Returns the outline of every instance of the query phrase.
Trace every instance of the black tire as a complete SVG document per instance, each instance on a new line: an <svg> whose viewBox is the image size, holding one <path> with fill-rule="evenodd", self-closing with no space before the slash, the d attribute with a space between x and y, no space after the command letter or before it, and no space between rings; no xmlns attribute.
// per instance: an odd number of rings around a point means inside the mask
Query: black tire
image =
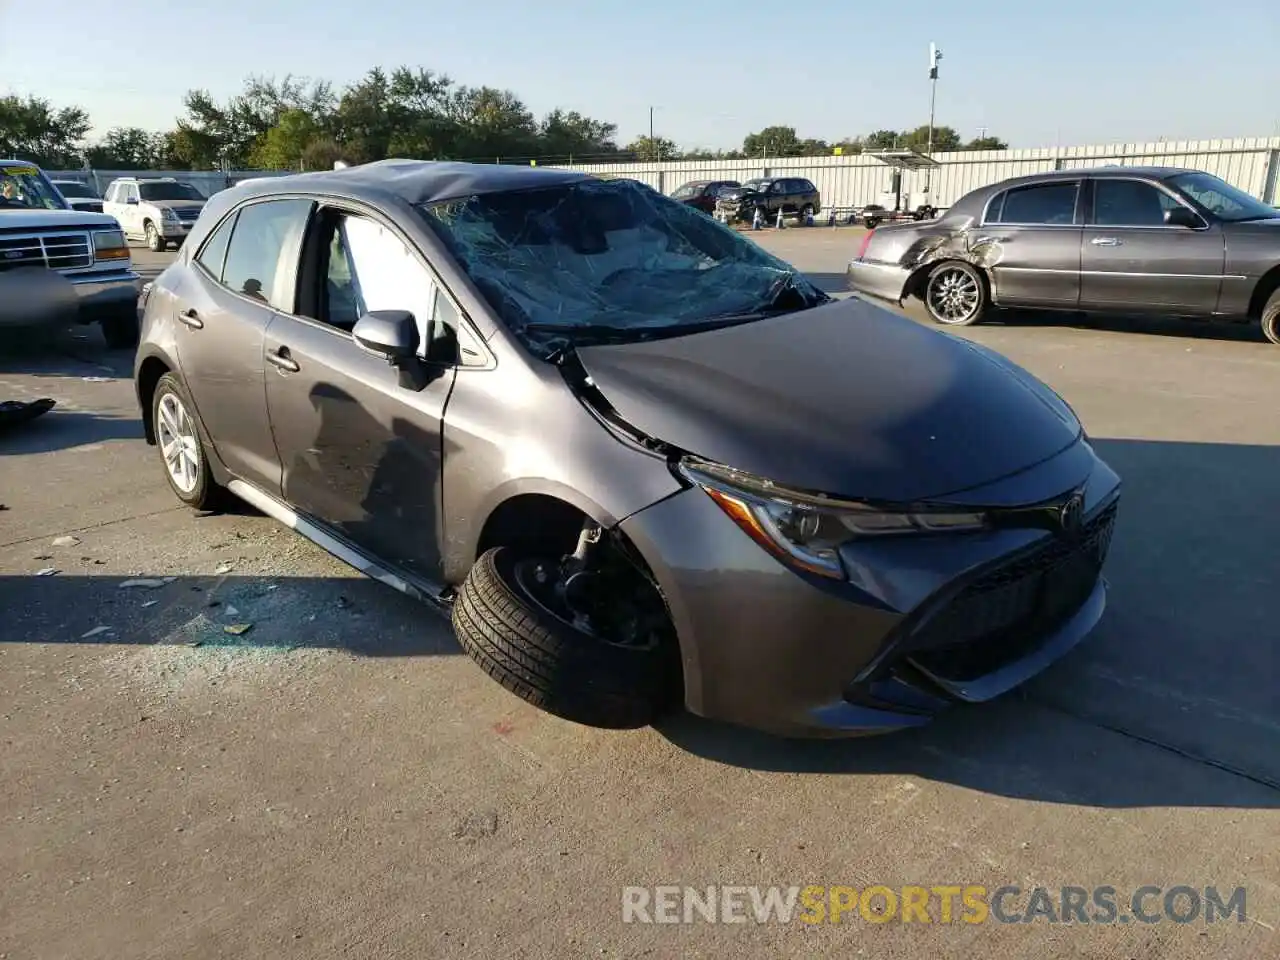
<svg viewBox="0 0 1280 960"><path fill-rule="evenodd" d="M223 492L213 479L208 458L198 426L192 420L195 439L195 450L197 457L196 480L192 490L186 491L179 487L168 469L161 444L160 407L165 396L171 394L177 398L189 416L194 417L194 407L186 390L180 379L174 373L165 373L159 378L152 396L151 411L157 437L157 445L165 477L174 493L182 502L196 510L206 510L216 507L221 501Z"/></svg>
<svg viewBox="0 0 1280 960"><path fill-rule="evenodd" d="M1263 308L1260 319L1261 329L1267 340L1274 344L1280 345L1280 288L1272 293Z"/></svg>
<svg viewBox="0 0 1280 960"><path fill-rule="evenodd" d="M986 279L982 272L968 263L952 260L942 262L931 269L923 288L923 298L926 310L933 321L944 326L967 326L980 322L989 307L989 293ZM952 302L944 299L948 290L956 290L956 297L964 296L962 305L957 299L955 309L950 309L944 304Z"/></svg>
<svg viewBox="0 0 1280 960"><path fill-rule="evenodd" d="M166 248L167 244L165 240L156 227L154 223L148 220L144 226L144 230L147 247L153 252L164 252Z"/></svg>
<svg viewBox="0 0 1280 960"><path fill-rule="evenodd" d="M109 348L114 349L136 348L139 340L140 330L139 318L134 310L129 312L103 318L100 323L105 342Z"/></svg>
<svg viewBox="0 0 1280 960"><path fill-rule="evenodd" d="M516 585L515 570L520 557L512 547L498 547L485 552L476 562L459 591L452 612L453 627L464 650L501 686L533 705L562 718L588 726L613 729L629 729L647 726L677 702L679 673L671 643L645 648L611 644L575 628L532 600Z"/></svg>

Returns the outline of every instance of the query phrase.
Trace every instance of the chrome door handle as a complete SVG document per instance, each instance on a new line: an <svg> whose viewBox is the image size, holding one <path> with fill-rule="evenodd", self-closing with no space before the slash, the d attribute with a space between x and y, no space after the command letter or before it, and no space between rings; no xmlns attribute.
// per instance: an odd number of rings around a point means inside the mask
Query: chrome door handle
<svg viewBox="0 0 1280 960"><path fill-rule="evenodd" d="M984 236L977 238L974 242L974 246L981 245L999 243L1007 243L1011 241L1011 238L1005 237Z"/></svg>
<svg viewBox="0 0 1280 960"><path fill-rule="evenodd" d="M1120 239L1112 237L1096 237L1090 240L1090 243L1096 246L1118 246L1123 243Z"/></svg>
<svg viewBox="0 0 1280 960"><path fill-rule="evenodd" d="M189 309L178 313L178 320L185 325L193 329L202 329L204 325L197 312L193 309Z"/></svg>
<svg viewBox="0 0 1280 960"><path fill-rule="evenodd" d="M288 354L287 350L283 348L277 352L267 352L266 359L271 363L280 369L289 372L298 372L300 368L297 362L292 359Z"/></svg>

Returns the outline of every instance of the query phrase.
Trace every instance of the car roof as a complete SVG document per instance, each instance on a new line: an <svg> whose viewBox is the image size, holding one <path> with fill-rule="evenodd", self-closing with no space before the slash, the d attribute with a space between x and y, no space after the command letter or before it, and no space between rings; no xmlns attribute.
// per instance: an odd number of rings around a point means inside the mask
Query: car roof
<svg viewBox="0 0 1280 960"><path fill-rule="evenodd" d="M587 174L563 170L510 165L395 159L390 159L346 168L260 179L239 184L231 189L240 197L298 193L319 193L378 203L393 198L411 204L431 203L470 196L557 185L596 179Z"/></svg>
<svg viewBox="0 0 1280 960"><path fill-rule="evenodd" d="M28 168L39 165L32 162L11 158L9 159L0 159L0 167L19 167Z"/></svg>

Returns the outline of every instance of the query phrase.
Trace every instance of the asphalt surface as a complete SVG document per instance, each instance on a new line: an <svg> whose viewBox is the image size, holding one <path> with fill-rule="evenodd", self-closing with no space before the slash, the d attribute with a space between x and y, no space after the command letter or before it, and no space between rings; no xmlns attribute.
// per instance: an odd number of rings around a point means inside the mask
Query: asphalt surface
<svg viewBox="0 0 1280 960"><path fill-rule="evenodd" d="M1065 395L1127 487L1107 574L1113 586L1105 622L1076 652L1017 693L906 735L835 743L789 743L681 715L654 729L615 734L573 726L522 705L470 664L439 617L349 569L253 510L202 517L179 506L166 487L155 451L142 443L127 354L105 350L95 329L70 330L50 351L0 355L0 398L56 397L57 410L0 440L0 953L6 958L247 957L1019 957L1246 958L1280 956L1280 696L1280 511L1280 351L1249 332L1161 320L1105 321L1013 315L965 333L1022 363ZM1215 923L870 923L850 913L841 924L622 923L622 886L843 885L1115 886L1122 896L1141 885L1246 888L1248 920ZM760 242L835 290L857 231L819 228L759 233ZM145 273L168 258L135 253Z"/></svg>

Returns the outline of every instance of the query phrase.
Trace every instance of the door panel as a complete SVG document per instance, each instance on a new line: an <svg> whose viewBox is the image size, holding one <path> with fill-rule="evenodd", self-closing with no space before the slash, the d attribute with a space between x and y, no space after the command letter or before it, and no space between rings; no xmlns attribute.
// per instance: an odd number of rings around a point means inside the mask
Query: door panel
<svg viewBox="0 0 1280 960"><path fill-rule="evenodd" d="M1082 306L1099 309L1208 315L1217 310L1225 256L1225 241L1220 229L1206 225L1199 229L1164 224L1165 214L1183 205L1171 192L1155 182L1133 177L1100 177L1094 180L1092 208L1082 246Z"/></svg>
<svg viewBox="0 0 1280 960"><path fill-rule="evenodd" d="M196 327L183 323L178 326L177 344L179 367L200 417L220 459L235 475L274 491L280 483L280 468L266 414L263 361L263 336L274 313L268 304L254 303L223 288L199 268L185 271L179 294L178 312L194 311Z"/></svg>
<svg viewBox="0 0 1280 960"><path fill-rule="evenodd" d="M1073 308L1079 304L1082 228L1070 226L1030 226L993 224L978 228L974 248L981 247L984 262L990 265L994 298L997 304L1055 308Z"/></svg>
<svg viewBox="0 0 1280 960"><path fill-rule="evenodd" d="M1079 303L1082 223L1082 181L1054 179L1012 188L990 200L984 215L984 223L974 233L973 252L991 271L994 300L999 304L1054 308L1075 308Z"/></svg>
<svg viewBox="0 0 1280 960"><path fill-rule="evenodd" d="M1208 315L1216 310L1221 286L1225 251L1223 235L1219 229L1194 230L1180 227L1132 228L1089 227L1085 231L1082 258L1082 306L1112 310L1116 309Z"/></svg>
<svg viewBox="0 0 1280 960"><path fill-rule="evenodd" d="M266 390L268 411L283 472L283 497L297 509L332 526L358 546L428 580L439 580L442 443L442 418L455 375L453 368L435 368L435 378L420 392L399 385L399 373L383 359L361 350L348 333L311 321L278 314L266 332L266 351L291 359L296 371L268 364Z"/></svg>

